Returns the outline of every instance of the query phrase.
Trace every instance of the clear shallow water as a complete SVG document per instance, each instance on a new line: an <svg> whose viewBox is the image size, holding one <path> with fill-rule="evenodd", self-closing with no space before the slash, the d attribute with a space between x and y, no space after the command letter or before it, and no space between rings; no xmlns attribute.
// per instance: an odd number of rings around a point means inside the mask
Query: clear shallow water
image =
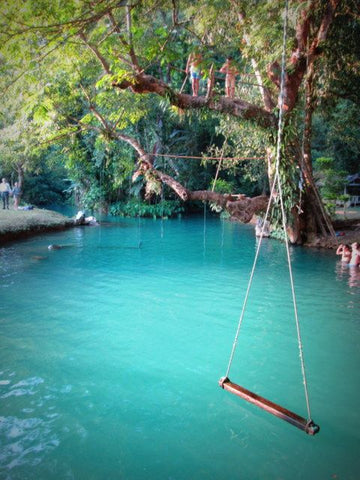
<svg viewBox="0 0 360 480"><path fill-rule="evenodd" d="M321 433L313 438L217 387L218 379L225 373L256 246L252 228L208 219L205 238L202 220L142 221L140 231L137 221L125 220L95 228L89 227L36 237L0 249L0 479L126 479L218 480L245 479L359 479L360 416L358 411L359 377L360 279L351 269L342 267L332 252L295 248L291 250L313 418L321 427ZM284 247L275 241L264 240L230 377L242 385L306 417L306 412ZM48 251L50 242L67 246L60 250Z"/></svg>

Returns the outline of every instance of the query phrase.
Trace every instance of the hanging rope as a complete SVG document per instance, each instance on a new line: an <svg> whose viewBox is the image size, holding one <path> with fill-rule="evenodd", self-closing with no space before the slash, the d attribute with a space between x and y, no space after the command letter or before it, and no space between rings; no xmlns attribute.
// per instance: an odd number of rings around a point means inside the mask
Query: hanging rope
<svg viewBox="0 0 360 480"><path fill-rule="evenodd" d="M199 156L180 155L172 154L163 154L155 153L147 154L149 153L145 153L141 156L143 157L148 156L156 156L173 158L190 159L211 160L221 160L232 161L253 160L261 160L265 158L264 156L259 157L255 156L243 157L221 157Z"/></svg>
<svg viewBox="0 0 360 480"><path fill-rule="evenodd" d="M211 191L214 192L216 184L218 177L222 162L223 158L221 157L219 161L216 173L213 184Z"/></svg>
<svg viewBox="0 0 360 480"><path fill-rule="evenodd" d="M267 219L268 218L271 205L271 200L273 196L275 190L275 186L276 182L274 180L272 187L270 195L270 199L268 203L267 208L258 243L253 264L251 271L249 280L243 304L242 310L240 315L238 324L233 345L226 373L226 377L228 377L233 360L237 344L240 331L246 308L248 300L257 263L261 245L263 240L265 227Z"/></svg>
<svg viewBox="0 0 360 480"><path fill-rule="evenodd" d="M206 207L206 203L204 200L203 205L203 250L205 254L206 246L206 233L207 215Z"/></svg>
<svg viewBox="0 0 360 480"><path fill-rule="evenodd" d="M140 213L141 197L140 192L139 190L138 197L138 217L137 228L137 232L138 248L140 249L142 244L141 231L141 218Z"/></svg>
<svg viewBox="0 0 360 480"><path fill-rule="evenodd" d="M224 151L224 146L227 141L227 137L226 137L223 143L221 151L221 156L220 154L218 166L216 172L215 178L213 183L212 190L210 191L214 192L216 184L221 167L223 159L225 158L223 157Z"/></svg>
<svg viewBox="0 0 360 480"><path fill-rule="evenodd" d="M233 360L245 311L247 304L257 262L266 224L275 190L275 186L277 186L279 195L282 218L282 225L285 236L285 241L290 280L296 327L300 360L308 418L308 424L312 424L310 406L303 350L297 306L290 255L288 235L286 229L286 218L283 200L283 195L279 172L281 153L281 145L283 133L283 110L285 82L285 68L286 48L287 34L288 12L288 0L285 1L285 14L283 30L283 41L279 105L278 133L277 140L275 178L271 190L271 192L256 252L253 265L242 308L228 365L226 375L228 379L230 370Z"/></svg>
<svg viewBox="0 0 360 480"><path fill-rule="evenodd" d="M165 237L164 236L164 191L163 182L161 185L161 222L161 238Z"/></svg>
<svg viewBox="0 0 360 480"><path fill-rule="evenodd" d="M224 146L227 141L227 137L226 137L222 146L221 154L215 176L211 191L214 192L219 174L221 168L222 162L224 158L223 156L224 152ZM224 222L222 219L222 229L221 244L221 248L223 248L224 244Z"/></svg>

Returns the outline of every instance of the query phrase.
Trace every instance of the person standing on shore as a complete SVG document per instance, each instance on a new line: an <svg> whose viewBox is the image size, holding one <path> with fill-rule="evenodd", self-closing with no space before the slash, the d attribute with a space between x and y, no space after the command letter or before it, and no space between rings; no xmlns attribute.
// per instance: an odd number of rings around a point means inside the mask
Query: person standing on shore
<svg viewBox="0 0 360 480"><path fill-rule="evenodd" d="M17 210L18 208L21 194L21 190L19 186L18 182L15 182L12 191L13 196L14 200L14 209Z"/></svg>
<svg viewBox="0 0 360 480"><path fill-rule="evenodd" d="M0 184L0 192L3 203L3 209L7 208L8 210L9 208L9 197L11 190L10 186L7 182L5 178L2 178L2 180Z"/></svg>

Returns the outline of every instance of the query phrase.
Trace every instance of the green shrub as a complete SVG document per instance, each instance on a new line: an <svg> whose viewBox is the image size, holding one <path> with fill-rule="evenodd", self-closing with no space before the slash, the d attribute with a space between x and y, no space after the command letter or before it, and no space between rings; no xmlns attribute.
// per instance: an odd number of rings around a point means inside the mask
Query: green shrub
<svg viewBox="0 0 360 480"><path fill-rule="evenodd" d="M225 194L230 194L234 192L235 191L235 187L233 183L223 179L217 179L214 190L215 192ZM210 206L211 210L217 213L221 213L223 210L223 208L215 203L214 202L210 202ZM212 185L213 186L214 184L214 180Z"/></svg>
<svg viewBox="0 0 360 480"><path fill-rule="evenodd" d="M143 217L164 218L171 217L183 212L184 210L183 206L179 200L167 200L154 204L149 204L135 200L130 200L127 202L118 202L110 206L109 212L111 216L131 217L135 217L139 216Z"/></svg>

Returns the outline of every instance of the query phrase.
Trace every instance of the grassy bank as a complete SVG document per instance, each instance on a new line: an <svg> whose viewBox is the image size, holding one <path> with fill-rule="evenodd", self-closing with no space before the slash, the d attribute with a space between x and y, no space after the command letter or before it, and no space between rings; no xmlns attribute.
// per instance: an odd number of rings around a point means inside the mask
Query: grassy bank
<svg viewBox="0 0 360 480"><path fill-rule="evenodd" d="M0 209L0 242L3 243L3 242L27 236L31 234L47 231L58 230L66 228L73 225L73 220L58 213L53 211L34 208L33 210L6 210Z"/></svg>

